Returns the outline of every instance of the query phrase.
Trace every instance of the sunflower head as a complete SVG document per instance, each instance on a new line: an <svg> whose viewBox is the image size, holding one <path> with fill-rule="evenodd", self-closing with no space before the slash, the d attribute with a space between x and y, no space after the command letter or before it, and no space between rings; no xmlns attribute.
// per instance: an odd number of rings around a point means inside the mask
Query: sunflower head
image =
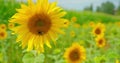
<svg viewBox="0 0 120 63"><path fill-rule="evenodd" d="M6 38L7 36L7 32L4 30L0 30L0 40L2 40Z"/></svg>
<svg viewBox="0 0 120 63"><path fill-rule="evenodd" d="M104 37L102 36L97 36L96 40L95 38L96 42L96 45L101 48L102 46L103 48L106 44L106 41Z"/></svg>
<svg viewBox="0 0 120 63"><path fill-rule="evenodd" d="M64 22L63 26L66 28L68 28L70 24L69 20L64 20Z"/></svg>
<svg viewBox="0 0 120 63"><path fill-rule="evenodd" d="M75 23L74 26L76 28L80 28L80 24Z"/></svg>
<svg viewBox="0 0 120 63"><path fill-rule="evenodd" d="M14 23L10 23L9 22L8 27L11 31L12 27L13 29L15 25L14 24Z"/></svg>
<svg viewBox="0 0 120 63"><path fill-rule="evenodd" d="M73 31L71 31L70 34L71 37L75 37L75 32Z"/></svg>
<svg viewBox="0 0 120 63"><path fill-rule="evenodd" d="M79 45L80 44L74 43L71 47L66 50L64 54L64 58L66 59L67 63L80 63L84 60L86 59L86 52L84 47Z"/></svg>
<svg viewBox="0 0 120 63"><path fill-rule="evenodd" d="M116 25L120 27L120 22L119 21L115 23Z"/></svg>
<svg viewBox="0 0 120 63"><path fill-rule="evenodd" d="M75 16L71 18L72 23L73 22L76 22L77 20L77 16L76 18Z"/></svg>
<svg viewBox="0 0 120 63"><path fill-rule="evenodd" d="M26 5L22 4L20 9L17 9L17 13L14 15L12 17L10 21L12 23L19 24L19 26L13 28L12 30L18 35L17 40L17 42L21 42L22 49L23 48L27 47L28 52L29 51L33 49L37 50L39 52L43 52L44 50L44 44L45 44L49 47L51 48L51 46L49 42L51 40L55 42L58 36L56 35L60 34L64 34L64 32L60 29L66 27L64 26L63 26L67 20L63 18L62 17L67 13L61 9L63 8L61 8L56 5L57 3L58 2L49 3L48 0L36 0L36 3L32 2L32 0L28 0L28 5Z"/></svg>
<svg viewBox="0 0 120 63"><path fill-rule="evenodd" d="M6 25L4 24L0 24L0 30L6 30Z"/></svg>
<svg viewBox="0 0 120 63"><path fill-rule="evenodd" d="M117 58L115 63L120 63L120 62Z"/></svg>
<svg viewBox="0 0 120 63"><path fill-rule="evenodd" d="M88 24L92 27L96 26L94 25L96 24L92 21Z"/></svg>
<svg viewBox="0 0 120 63"><path fill-rule="evenodd" d="M104 35L105 29L105 25L101 23L99 23L92 28L94 28L92 32L94 36L103 35Z"/></svg>
<svg viewBox="0 0 120 63"><path fill-rule="evenodd" d="M88 25L84 24L82 24L82 26L84 29L88 27Z"/></svg>

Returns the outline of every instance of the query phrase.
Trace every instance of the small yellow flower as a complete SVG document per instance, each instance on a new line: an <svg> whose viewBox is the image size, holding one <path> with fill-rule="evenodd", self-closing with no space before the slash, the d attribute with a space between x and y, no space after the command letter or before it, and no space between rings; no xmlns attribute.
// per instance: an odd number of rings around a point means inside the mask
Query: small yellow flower
<svg viewBox="0 0 120 63"><path fill-rule="evenodd" d="M105 29L105 25L101 23L99 23L92 28L94 28L92 32L94 36L103 35L104 35Z"/></svg>
<svg viewBox="0 0 120 63"><path fill-rule="evenodd" d="M80 24L75 23L74 26L75 28L79 28L80 26Z"/></svg>
<svg viewBox="0 0 120 63"><path fill-rule="evenodd" d="M4 24L0 24L0 30L6 30L6 25Z"/></svg>
<svg viewBox="0 0 120 63"><path fill-rule="evenodd" d="M67 63L82 63L82 60L83 62L86 58L86 52L84 47L79 45L78 43L73 43L72 46L67 49L64 54L64 58L66 59Z"/></svg>
<svg viewBox="0 0 120 63"><path fill-rule="evenodd" d="M96 26L94 25L96 24L92 21L88 24L92 27Z"/></svg>
<svg viewBox="0 0 120 63"><path fill-rule="evenodd" d="M77 18L75 16L71 18L72 23L73 22L76 22L77 20Z"/></svg>
<svg viewBox="0 0 120 63"><path fill-rule="evenodd" d="M69 20L64 20L64 24L62 25L66 28L69 27L70 23Z"/></svg>
<svg viewBox="0 0 120 63"><path fill-rule="evenodd" d="M116 63L120 63L118 59L116 59Z"/></svg>
<svg viewBox="0 0 120 63"><path fill-rule="evenodd" d="M11 31L12 27L13 29L15 25L14 24L14 23L10 23L9 22L8 27Z"/></svg>
<svg viewBox="0 0 120 63"><path fill-rule="evenodd" d="M87 28L89 26L85 24L82 24L83 29L84 28Z"/></svg>
<svg viewBox="0 0 120 63"><path fill-rule="evenodd" d="M104 37L102 36L98 36L94 39L96 40L96 45L101 48L102 47L104 47L106 45L106 41Z"/></svg>
<svg viewBox="0 0 120 63"><path fill-rule="evenodd" d="M118 26L120 26L120 22L118 22L114 23Z"/></svg>
<svg viewBox="0 0 120 63"><path fill-rule="evenodd" d="M75 35L76 35L74 31L71 31L70 33L71 37L75 37Z"/></svg>
<svg viewBox="0 0 120 63"><path fill-rule="evenodd" d="M6 38L7 36L7 32L4 30L0 30L0 40L2 40Z"/></svg>

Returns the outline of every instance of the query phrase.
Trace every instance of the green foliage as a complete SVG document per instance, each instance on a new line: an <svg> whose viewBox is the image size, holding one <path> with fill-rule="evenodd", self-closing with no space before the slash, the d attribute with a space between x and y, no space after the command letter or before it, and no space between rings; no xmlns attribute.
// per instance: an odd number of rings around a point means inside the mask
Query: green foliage
<svg viewBox="0 0 120 63"><path fill-rule="evenodd" d="M20 7L19 2L16 2L16 0L0 0L0 22L7 24L7 23L10 18L16 11L15 9Z"/></svg>
<svg viewBox="0 0 120 63"><path fill-rule="evenodd" d="M114 14L115 10L114 12L115 8L115 7L113 3L108 1L104 3L102 3L100 7L97 7L97 11L98 11L110 14Z"/></svg>
<svg viewBox="0 0 120 63"><path fill-rule="evenodd" d="M96 11L96 12L100 12L101 10L100 6L97 6Z"/></svg>
<svg viewBox="0 0 120 63"><path fill-rule="evenodd" d="M23 63L43 63L44 62L44 58L45 58L44 54L39 54L37 55L35 51L31 51L33 52L26 53L23 57L22 59Z"/></svg>
<svg viewBox="0 0 120 63"><path fill-rule="evenodd" d="M7 32L8 36L7 36L6 40L0 40L0 52L1 52L3 57L0 59L2 59L1 63L22 63L21 59L23 59L19 57L22 57L23 53L22 55L22 51L21 46L20 48L18 43L16 43L15 39L16 41L16 36L10 33L12 33L12 32L8 30Z"/></svg>
<svg viewBox="0 0 120 63"><path fill-rule="evenodd" d="M119 15L120 15L120 2L116 11L116 14Z"/></svg>
<svg viewBox="0 0 120 63"><path fill-rule="evenodd" d="M93 11L93 5L92 4L89 6L84 8L85 11Z"/></svg>
<svg viewBox="0 0 120 63"><path fill-rule="evenodd" d="M76 11L68 11L70 10L66 11L69 13L66 15L66 18L70 20L73 16L76 16L78 19L77 23L78 22L80 24L87 23L91 21L98 22L99 21L104 23L115 22L120 21L120 18L116 16L106 14L102 13L95 13L87 11L82 12Z"/></svg>

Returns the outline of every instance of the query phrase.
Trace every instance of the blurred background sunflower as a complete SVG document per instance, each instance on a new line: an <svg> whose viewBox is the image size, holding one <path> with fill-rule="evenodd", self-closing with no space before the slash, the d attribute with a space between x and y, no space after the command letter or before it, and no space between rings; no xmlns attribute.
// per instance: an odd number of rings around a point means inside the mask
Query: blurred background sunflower
<svg viewBox="0 0 120 63"><path fill-rule="evenodd" d="M64 58L66 59L67 63L82 63L86 58L86 52L84 47L79 45L78 43L73 43L71 47L67 48L64 54Z"/></svg>

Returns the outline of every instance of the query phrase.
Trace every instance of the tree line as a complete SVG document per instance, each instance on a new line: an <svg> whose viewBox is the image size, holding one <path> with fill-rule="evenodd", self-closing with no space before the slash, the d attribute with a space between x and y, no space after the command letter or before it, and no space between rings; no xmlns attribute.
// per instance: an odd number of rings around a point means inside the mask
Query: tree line
<svg viewBox="0 0 120 63"><path fill-rule="evenodd" d="M117 8L115 8L115 6L112 2L108 1L103 3L99 6L97 6L95 11L97 12L101 12L114 15L120 15L120 2ZM93 11L93 4L92 4L89 6L84 8L85 11Z"/></svg>

